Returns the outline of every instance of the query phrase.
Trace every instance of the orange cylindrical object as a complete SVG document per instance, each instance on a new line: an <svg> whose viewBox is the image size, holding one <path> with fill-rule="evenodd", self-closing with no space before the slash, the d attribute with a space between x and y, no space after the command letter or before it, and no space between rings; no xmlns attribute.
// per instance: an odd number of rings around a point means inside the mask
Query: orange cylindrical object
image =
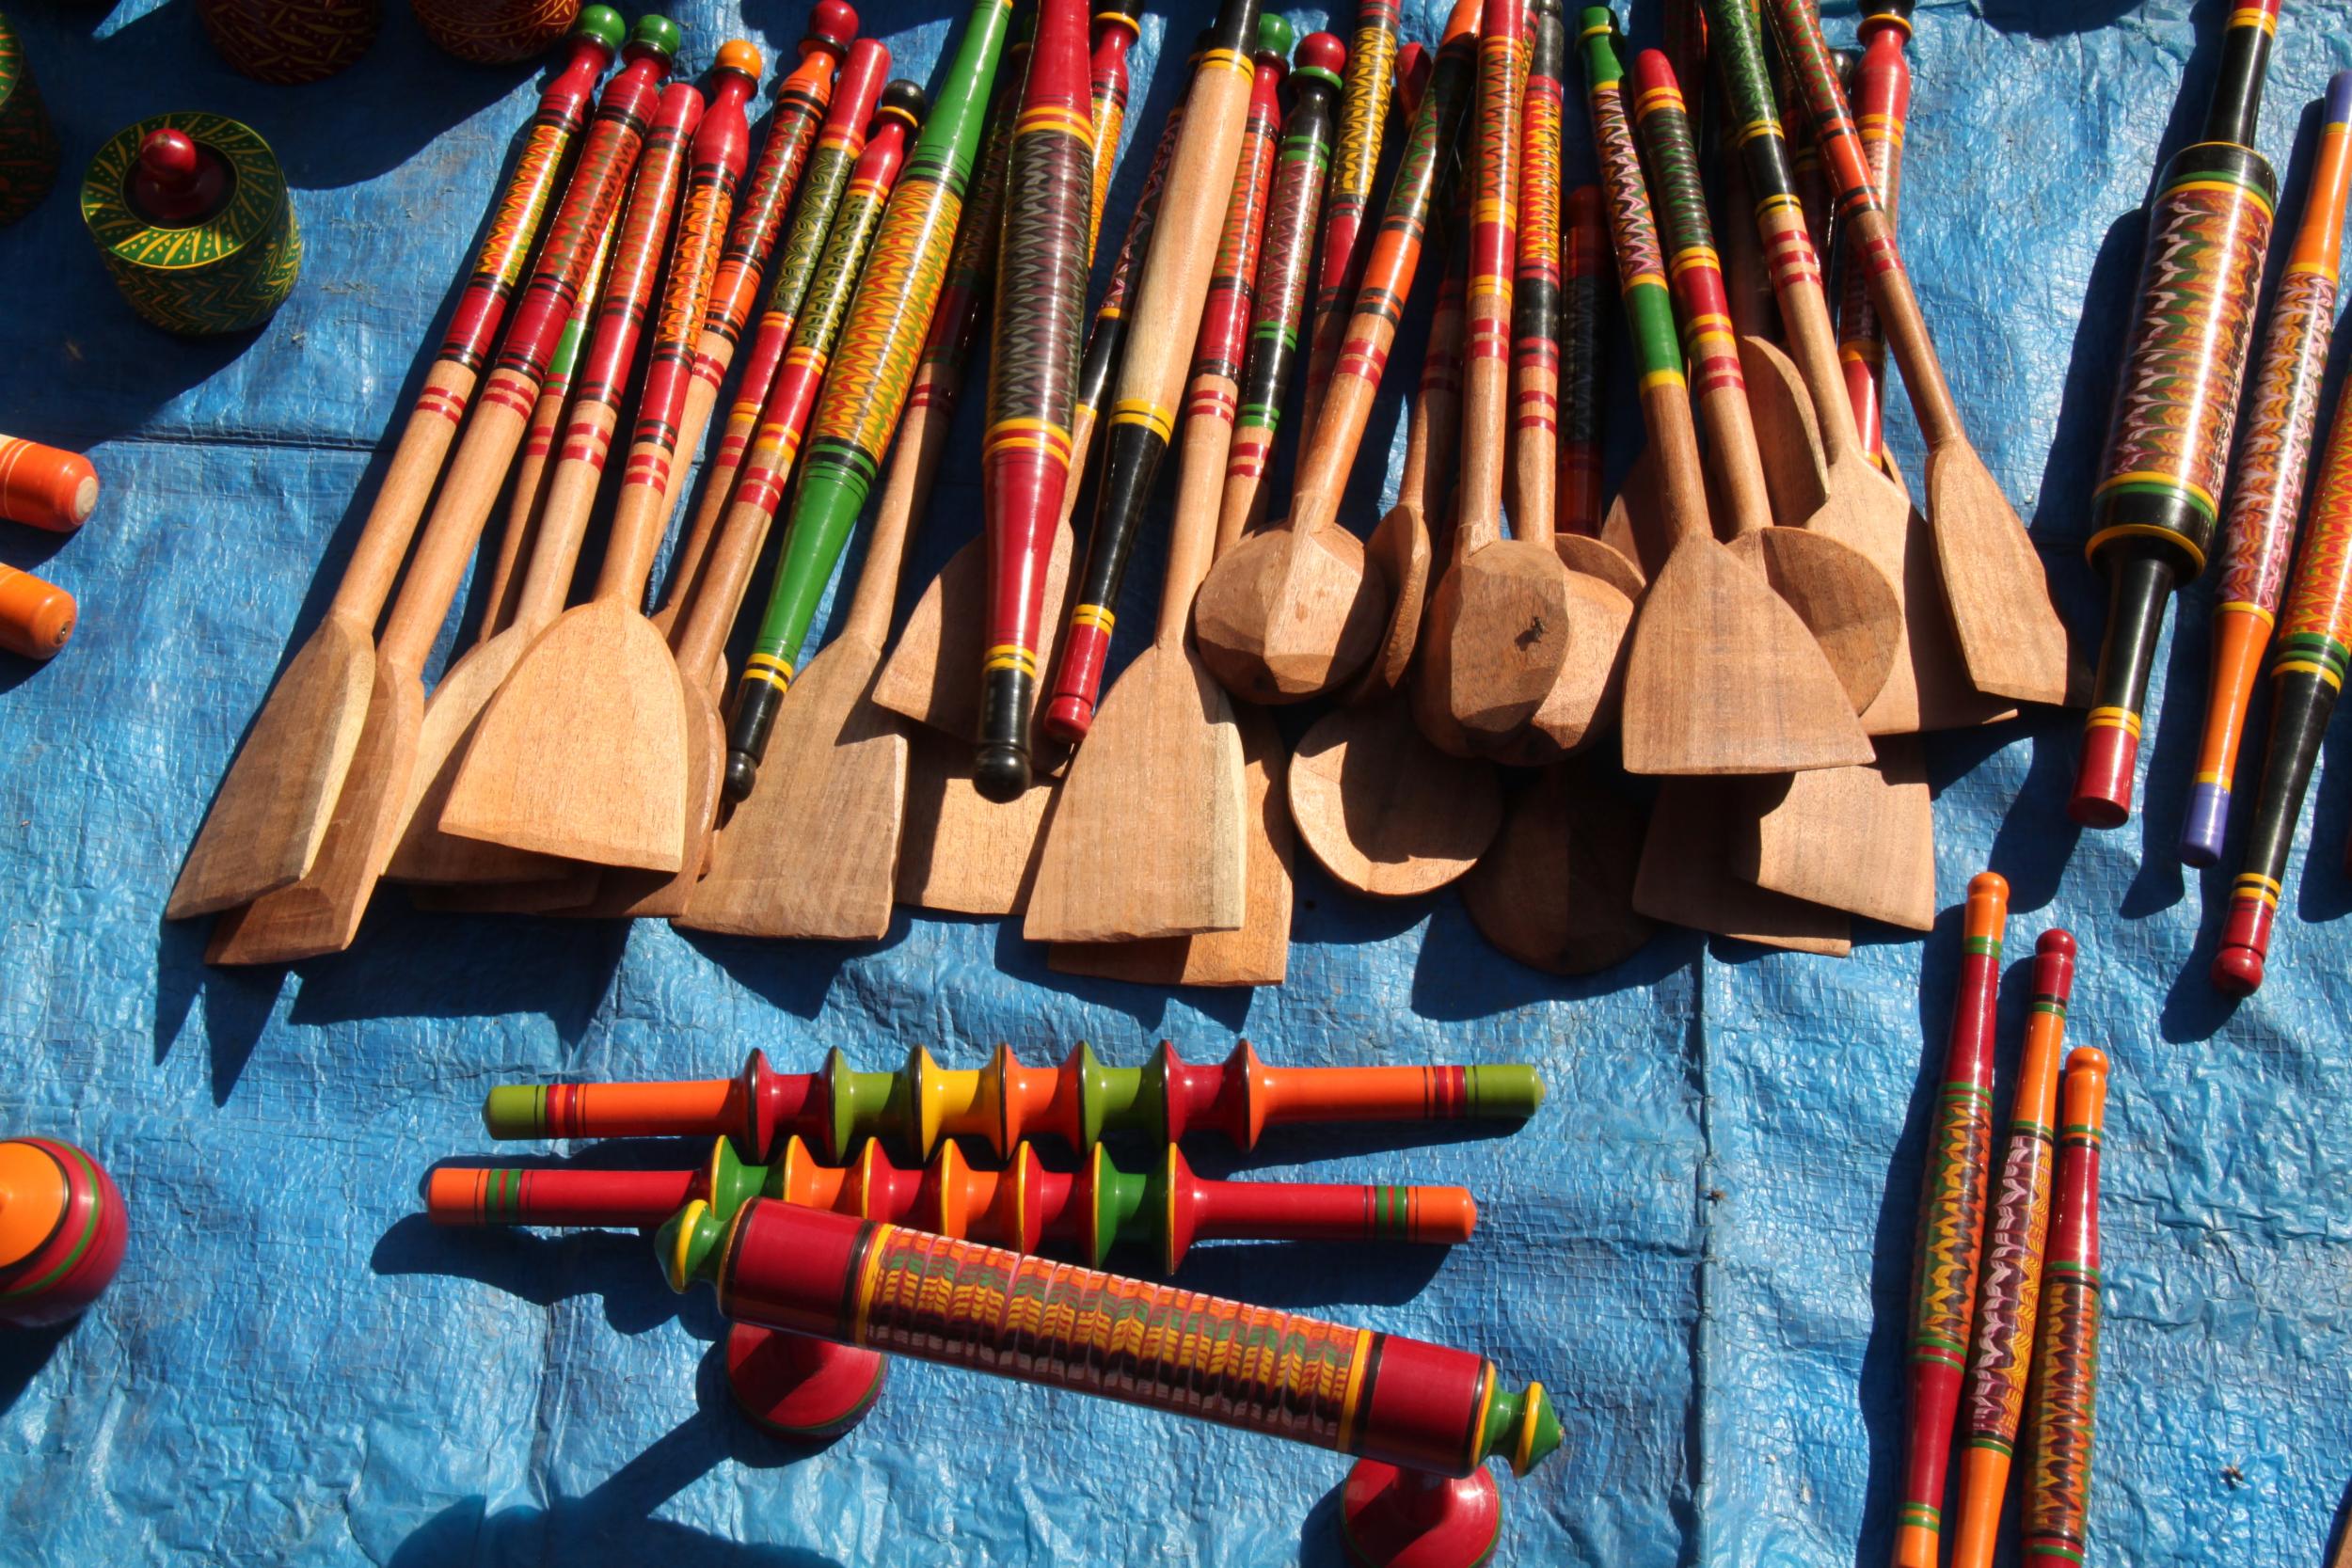
<svg viewBox="0 0 2352 1568"><path fill-rule="evenodd" d="M68 591L22 570L0 563L0 648L32 659L48 659L65 646L76 626L76 601Z"/></svg>
<svg viewBox="0 0 2352 1568"><path fill-rule="evenodd" d="M99 480L91 464L82 454L0 434L0 517L56 532L70 532L79 528L94 509L99 494Z"/></svg>

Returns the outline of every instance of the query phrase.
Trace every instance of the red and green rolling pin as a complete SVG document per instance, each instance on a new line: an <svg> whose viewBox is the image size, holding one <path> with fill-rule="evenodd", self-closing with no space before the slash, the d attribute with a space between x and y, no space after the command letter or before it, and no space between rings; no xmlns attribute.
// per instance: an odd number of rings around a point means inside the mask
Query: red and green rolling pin
<svg viewBox="0 0 2352 1568"><path fill-rule="evenodd" d="M2076 943L2064 929L2050 929L2038 942L2033 976L2033 1000L2012 1099L2009 1136L1994 1188L1994 1206L1985 1244L1981 1287L1963 1401L1960 1499L1950 1568L1990 1568L2032 1367L2056 1173L2060 1070Z"/></svg>
<svg viewBox="0 0 2352 1568"><path fill-rule="evenodd" d="M1255 77L1248 52L1258 34L1259 0L1224 0L1204 40L1185 97L1184 118L1148 249L1138 252L1132 313L1136 324L1122 327L1123 342L1104 438L1104 454L1093 527L1041 725L1049 735L1071 745L1082 742L1091 727L1109 655L1118 593L1175 428L1192 346L1214 258L1208 238L1223 216Z"/></svg>
<svg viewBox="0 0 2352 1568"><path fill-rule="evenodd" d="M703 331L737 190L747 162L749 135L743 105L757 85L764 60L755 47L741 39L721 45L710 79L712 88L686 157L687 177L670 251L668 284L654 332L614 513L613 538L644 539L657 547L670 514L670 485Z"/></svg>
<svg viewBox="0 0 2352 1568"><path fill-rule="evenodd" d="M2340 396L2285 604L2283 626L2271 653L2272 704L2262 776L2211 974L2213 984L2228 995L2247 996L2263 984L2293 843L2315 762L2352 657L2352 401Z"/></svg>
<svg viewBox="0 0 2352 1568"><path fill-rule="evenodd" d="M889 203L840 334L835 373L828 375L810 424L807 452L793 498L782 558L752 654L746 660L729 729L724 792L734 800L748 798L776 715L796 672L812 618L866 499L901 417L947 269L965 191L982 137L992 88L1009 29L1011 0L977 0Z"/></svg>
<svg viewBox="0 0 2352 1568"><path fill-rule="evenodd" d="M1559 460L1556 485L1555 531L1597 537L1605 511L1602 482L1604 304L1613 260L1602 194L1598 185L1581 184L1566 194L1563 226L1562 299L1559 332Z"/></svg>
<svg viewBox="0 0 2352 1568"><path fill-rule="evenodd" d="M1558 0L1536 0L1531 8L1529 60L1522 110L1518 241L1513 289L1512 404L1508 506L1514 536L1548 543L1556 528L1558 506L1560 353L1558 341L1562 290L1562 143L1565 40Z"/></svg>
<svg viewBox="0 0 2352 1568"><path fill-rule="evenodd" d="M1992 1077L2002 941L2007 915L2008 883L1988 871L1972 878L1964 908L1959 983L1943 1081L1931 1130L1918 1225L1908 1336L1906 1461L1893 1560L1898 1568L1936 1568L1951 1433L1960 1401L1978 1290L1992 1151Z"/></svg>
<svg viewBox="0 0 2352 1568"><path fill-rule="evenodd" d="M921 87L901 78L885 87L874 124L828 234L799 321L739 471L725 526L729 532L749 527L762 539L788 492L810 420L828 387L834 355L842 343L867 264L878 258L880 240L892 196L908 169L908 144L921 124L926 106ZM818 559L825 540L815 529L788 529L775 568L762 637L739 676L728 737L729 758L723 788L729 800L747 799L785 691L774 684L790 673L773 668L769 632L778 603L797 592L807 595L810 610L831 576L831 561ZM843 373L857 374L855 363L844 361Z"/></svg>
<svg viewBox="0 0 2352 1568"><path fill-rule="evenodd" d="M2099 1189L2104 1115L2109 1065L2104 1053L2086 1046L2071 1053L2066 1072L2057 1212L2053 1222L2035 1363L2036 1399L2030 1420L2033 1456L2023 1513L2020 1561L2026 1568L2080 1568L2088 1560L2089 1493L2093 1449L2101 1284Z"/></svg>
<svg viewBox="0 0 2352 1568"><path fill-rule="evenodd" d="M1094 153L1087 251L1090 262L1100 239L1103 215L1115 171L1131 90L1129 52L1139 36L1140 0L1115 0L1093 16L1093 45L1089 66L1089 119Z"/></svg>
<svg viewBox="0 0 2352 1568"><path fill-rule="evenodd" d="M2104 474L2094 492L2088 559L2109 583L2109 612L2069 814L2082 826L2114 830L2129 819L2148 679L2172 591L2202 572L2217 521L2277 192L2275 173L2252 144L2281 0L2254 0L2231 11L2222 40L2219 72L2201 136L2167 162L2152 200L2137 320L2132 329L2113 412Z"/></svg>
<svg viewBox="0 0 2352 1568"><path fill-rule="evenodd" d="M2205 720L2179 850L2184 863L2200 867L2218 864L2224 847L2233 780L2253 688L2269 643L2294 544L2336 312L2344 220L2352 182L2352 72L2339 72L2331 81L2303 214L2274 297L2263 351L2254 374L2253 401L2239 443L2230 502L2223 523L2223 573L2210 624L2213 648Z"/></svg>
<svg viewBox="0 0 2352 1568"><path fill-rule="evenodd" d="M1285 119L1253 288L1247 354L1236 393L1235 425L1229 450L1218 524L1218 553L1233 545L1255 514L1297 359L1297 349L1311 290L1319 223L1330 163L1337 97L1343 88L1344 46L1334 35L1316 33L1301 40L1293 65L1293 104Z"/></svg>
<svg viewBox="0 0 2352 1568"><path fill-rule="evenodd" d="M1863 54L1854 72L1851 98L1859 135L1890 223L1897 217L1903 140L1912 84L1904 45L1912 33L1913 0L1870 0L1857 27ZM1839 358L1859 436L1867 451L1883 462L1884 336L1870 300L1866 277L1867 260L1850 229L1842 236L1845 249L1836 320Z"/></svg>
<svg viewBox="0 0 2352 1568"><path fill-rule="evenodd" d="M731 223L718 258L678 417L674 450L691 460L698 452L760 290L761 275L775 245L834 95L836 75L859 28L855 11L840 0L819 0L811 12L796 67L778 82L760 156L734 204ZM673 557L670 590L653 621L666 635L680 618L718 517L714 508L702 533L689 531Z"/></svg>
<svg viewBox="0 0 2352 1568"><path fill-rule="evenodd" d="M1317 277L1300 424L1301 432L1313 433L1327 385L1337 367L1376 238L1376 229L1367 229L1363 221L1373 198L1384 144L1399 51L1401 8L1396 0L1359 0L1357 28L1350 41L1321 234L1322 260Z"/></svg>
<svg viewBox="0 0 2352 1568"><path fill-rule="evenodd" d="M1533 1067L1515 1063L1467 1067L1273 1068L1263 1063L1246 1039L1220 1064L1186 1063L1165 1041L1148 1066L1106 1067L1083 1041L1060 1066L1025 1067L1002 1045L985 1069L946 1070L917 1046L898 1071L856 1071L836 1049L816 1074L776 1073L755 1049L738 1078L674 1083L501 1085L484 1102L484 1126L495 1139L680 1135L732 1136L746 1158L768 1159L788 1134L813 1138L830 1160L842 1160L865 1136L891 1137L902 1151L927 1158L946 1136L973 1136L1002 1157L1025 1138L1050 1134L1083 1152L1110 1132L1130 1132L1170 1144L1194 1132L1216 1132L1248 1150L1267 1126L1291 1124L1529 1119L1543 1101L1544 1086Z"/></svg>
<svg viewBox="0 0 2352 1568"><path fill-rule="evenodd" d="M703 474L703 493L673 569L674 579L688 584L734 499L739 472L758 431L762 414L792 342L831 229L866 146L892 58L888 48L877 40L860 38L850 46L788 218L769 291L720 440ZM674 626L686 606L674 589L664 612Z"/></svg>
<svg viewBox="0 0 2352 1568"><path fill-rule="evenodd" d="M1035 39L1009 150L993 332L987 425L981 451L989 607L980 671L979 726L972 778L980 796L1000 802L1018 799L1031 784L1029 744L1038 684L1047 570L1071 474L1072 431L1092 232L1092 200L1098 164L1090 115L1087 0L1040 0Z"/></svg>
<svg viewBox="0 0 2352 1568"><path fill-rule="evenodd" d="M1119 1401L1359 1456L1342 1503L1343 1528L1356 1561L1404 1561L1402 1547L1415 1544L1414 1563L1469 1568L1490 1554L1500 1527L1499 1498L1485 1461L1501 1456L1522 1476L1559 1446L1562 1429L1542 1385L1505 1389L1492 1363L1469 1353L1108 1275L890 1225L759 1198L724 1222L704 1202L690 1202L663 1227L655 1243L667 1279L681 1293L697 1278L714 1286L722 1311L738 1322L787 1330L866 1353L895 1353Z"/></svg>
<svg viewBox="0 0 2352 1568"><path fill-rule="evenodd" d="M129 1222L121 1195L106 1170L82 1149L54 1139L28 1137L0 1142L0 1327L29 1328L62 1323L88 1307L115 1277L125 1252Z"/></svg>
<svg viewBox="0 0 2352 1568"><path fill-rule="evenodd" d="M684 1171L440 1167L432 1172L426 1189L427 1213L448 1226L652 1227L691 1200L704 1201L723 1223L754 1197L768 1197L1029 1253L1047 1250L1077 1257L1099 1268L1117 1246L1148 1248L1160 1273L1173 1274L1196 1241L1277 1240L1453 1244L1469 1240L1476 1225L1476 1203L1465 1188L1200 1180L1172 1145L1150 1172L1122 1172L1098 1145L1076 1173L1048 1169L1028 1142L1016 1145L1001 1170L975 1169L951 1139L920 1169L900 1169L870 1140L849 1164L822 1164L801 1137L792 1136L769 1164L745 1163L729 1138L718 1138L703 1168Z"/></svg>

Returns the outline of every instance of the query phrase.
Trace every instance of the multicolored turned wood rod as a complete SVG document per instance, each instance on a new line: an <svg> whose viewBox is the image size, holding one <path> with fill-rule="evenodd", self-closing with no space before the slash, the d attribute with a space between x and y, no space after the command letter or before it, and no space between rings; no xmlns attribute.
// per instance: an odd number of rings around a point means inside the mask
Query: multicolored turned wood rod
<svg viewBox="0 0 2352 1568"><path fill-rule="evenodd" d="M2224 847L2231 791L2249 701L2270 637L2292 552L2336 312L2343 229L2352 181L2352 72L2338 72L2331 82L2303 214L2272 304L2269 326L2254 378L2254 400L2239 445L2229 508L2223 522L2223 574L2212 617L2213 654L2205 719L2180 847L2181 860L2196 867L2218 864Z"/></svg>
<svg viewBox="0 0 2352 1568"><path fill-rule="evenodd" d="M2129 820L2147 681L2173 588L2201 573L2217 524L2277 192L2274 171L2252 144L2281 0L2254 0L2231 11L2223 37L2220 70L2201 137L2169 160L2151 202L2137 319L2131 332L2112 417L2104 474L2093 495L2089 560L2108 579L2110 610L2069 815L2082 826L2112 830Z"/></svg>
<svg viewBox="0 0 2352 1568"><path fill-rule="evenodd" d="M1912 84L1904 45L1911 35L1915 0L1871 0L1857 26L1863 52L1854 74L1851 96L1859 135L1890 223L1897 220L1903 140ZM1870 301L1867 277L1867 261L1859 240L1850 229L1841 233L1844 254L1836 321L1839 356L1857 429L1865 447L1876 458L1883 454L1884 335Z"/></svg>
<svg viewBox="0 0 2352 1568"><path fill-rule="evenodd" d="M2104 1115L2109 1067L2106 1054L2086 1046L2071 1053L2066 1072L2057 1212L2052 1227L2035 1364L2038 1394L2030 1418L2033 1458L2023 1513L2021 1561L2025 1568L2078 1568L2088 1560L2089 1494L2093 1450L2101 1287L2099 1189Z"/></svg>
<svg viewBox="0 0 2352 1568"><path fill-rule="evenodd" d="M1140 0L1116 0L1093 15L1093 46L1089 66L1089 100L1094 158L1086 253L1090 262L1100 239L1103 216L1116 167L1132 85L1127 55L1139 36Z"/></svg>
<svg viewBox="0 0 2352 1568"><path fill-rule="evenodd" d="M188 918L240 905L307 874L315 861L359 734L355 710L367 690L374 631L559 186L602 74L625 35L619 13L600 4L582 10L564 65L545 89L504 192L327 612L256 719L186 858L166 910L169 919ZM633 103L667 67L667 47L616 78L607 97ZM324 673L341 677L342 711L326 712L306 678ZM323 672L330 660L351 668Z"/></svg>
<svg viewBox="0 0 2352 1568"><path fill-rule="evenodd" d="M126 1249L128 1220L122 1196L107 1171L84 1150L60 1141L29 1136L0 1142L0 1327L31 1328L61 1323L88 1307L115 1277Z"/></svg>
<svg viewBox="0 0 2352 1568"><path fill-rule="evenodd" d="M1558 339L1562 299L1562 140L1565 36L1557 0L1539 0L1531 17L1529 59L1522 113L1518 237L1513 293L1512 403L1507 502L1514 536L1548 544L1556 527L1559 451L1558 410L1561 369Z"/></svg>
<svg viewBox="0 0 2352 1568"><path fill-rule="evenodd" d="M1334 105L1343 87L1344 47L1333 35L1317 33L1301 40L1292 74L1295 100L1286 119L1260 248L1246 359L1241 377L1218 522L1218 554L1234 545L1256 512L1295 368L1310 293L1334 135Z"/></svg>
<svg viewBox="0 0 2352 1568"><path fill-rule="evenodd" d="M977 0L899 182L890 197L841 332L836 372L828 375L810 422L807 453L793 499L780 565L731 719L725 788L731 799L746 799L818 606L857 520L899 421L945 277L964 196L986 120L992 87L1009 30L1012 0Z"/></svg>
<svg viewBox="0 0 2352 1568"><path fill-rule="evenodd" d="M1992 1150L1992 1077L2003 930L2007 919L2008 883L1988 871L1972 878L1963 918L1963 954L1943 1084L1930 1132L1918 1225L1908 1337L1908 1419L1904 1478L1893 1560L1899 1568L1936 1568L1952 1428L1960 1399L1978 1290Z"/></svg>
<svg viewBox="0 0 2352 1568"><path fill-rule="evenodd" d="M2340 397L2286 600L2283 627L2271 654L2272 704L2261 781L2211 975L2214 986L2230 995L2249 995L2263 983L2289 856L2313 768L2352 657L2352 401Z"/></svg>
<svg viewBox="0 0 2352 1568"><path fill-rule="evenodd" d="M2059 1078L2075 955L2074 939L2061 928L2044 931L2036 947L2032 1006L2013 1092L2009 1135L1995 1183L1973 1343L1963 1400L1960 1501L1950 1568L1990 1568L2032 1367L2056 1170Z"/></svg>
<svg viewBox="0 0 2352 1568"><path fill-rule="evenodd" d="M1010 149L993 336L987 429L981 450L981 476L988 556L988 612L980 670L979 728L974 758L973 784L984 800L1016 800L1031 784L1029 744L1037 690L1047 573L1071 469L1071 439L1093 223L1092 199L1099 165L1089 113L1086 0L1041 0L1036 38Z"/></svg>
<svg viewBox="0 0 2352 1568"><path fill-rule="evenodd" d="M95 508L100 489L97 474L86 456L19 437L0 434L0 517L56 532L70 532L79 528Z"/></svg>
<svg viewBox="0 0 2352 1568"><path fill-rule="evenodd" d="M1600 187L1589 184L1576 186L1565 198L1563 226L1562 303L1559 332L1559 461L1556 487L1555 531L1597 537L1604 513L1602 468L1604 357L1603 304L1612 263L1606 216Z"/></svg>
<svg viewBox="0 0 2352 1568"><path fill-rule="evenodd" d="M1050 1171L1026 1141L1016 1146L1001 1170L975 1169L950 1140L921 1169L901 1169L869 1140L853 1163L823 1164L796 1135L767 1164L744 1163L730 1139L719 1138L702 1169L681 1171L441 1167L432 1172L426 1189L427 1215L444 1226L644 1227L659 1225L690 1200L700 1199L723 1224L755 1197L767 1197L1028 1253L1049 1250L1075 1255L1098 1268L1118 1245L1148 1247L1162 1273L1173 1274L1195 1242L1227 1240L1395 1242L1450 1244L1469 1240L1476 1226L1476 1202L1465 1188L1446 1186L1391 1186L1201 1180L1171 1145L1149 1172L1122 1172L1097 1145L1079 1172Z"/></svg>
<svg viewBox="0 0 2352 1568"><path fill-rule="evenodd" d="M670 248L669 277L641 390L612 528L616 538L648 535L658 544L671 512L670 484L704 335L705 323L739 186L748 159L749 131L743 107L765 64L757 49L742 39L722 44L712 71L712 89L687 155L687 180Z"/></svg>
<svg viewBox="0 0 2352 1568"><path fill-rule="evenodd" d="M665 1224L656 1244L673 1288L682 1292L697 1278L713 1284L725 1315L745 1322L1084 1392L1439 1474L1469 1475L1491 1457L1504 1457L1523 1475L1558 1447L1561 1429L1540 1383L1518 1392L1501 1387L1492 1363L1463 1352L1132 1280L889 1225L759 1198L724 1222L698 1200Z"/></svg>
<svg viewBox="0 0 2352 1568"><path fill-rule="evenodd" d="M790 1133L815 1138L830 1159L843 1159L862 1136L895 1136L904 1150L927 1157L945 1136L974 1136L1002 1156L1025 1136L1053 1135L1084 1151L1115 1130L1174 1143L1192 1131L1217 1131L1242 1148L1252 1148L1265 1126L1294 1123L1479 1119L1525 1120L1541 1105L1545 1090L1534 1068L1515 1063L1467 1067L1269 1068L1245 1039L1221 1064L1185 1063L1167 1042L1143 1068L1108 1068L1082 1041L1060 1066L1025 1068L1002 1046L985 1069L943 1069L918 1046L899 1071L854 1071L836 1049L818 1073L776 1074L755 1049L738 1078L678 1083L501 1085L485 1099L484 1125L494 1139L724 1134L749 1158L768 1158Z"/></svg>
<svg viewBox="0 0 2352 1568"><path fill-rule="evenodd" d="M866 146L891 63L889 48L878 40L860 38L850 47L789 215L769 291L720 439L703 476L703 492L672 575L691 592L691 578L679 578L680 572L700 572L700 554L735 499L738 476L792 341L830 231ZM675 626L687 607L676 589L656 622Z"/></svg>
<svg viewBox="0 0 2352 1568"><path fill-rule="evenodd" d="M1360 0L1357 30L1351 40L1340 104L1336 144L1321 233L1322 261L1318 276L1299 429L1310 434L1315 429L1325 390L1340 358L1378 230L1365 229L1363 220L1373 198L1383 148L1399 43L1401 9L1395 0Z"/></svg>
<svg viewBox="0 0 2352 1568"><path fill-rule="evenodd" d="M1193 337L1205 298L1218 225L1230 192L1254 79L1248 50L1257 36L1258 0L1224 0L1199 55L1150 245L1139 254L1131 309L1110 404L1095 520L1042 725L1054 737L1075 745L1090 730L1111 644L1115 600L1174 430Z"/></svg>
<svg viewBox="0 0 2352 1568"><path fill-rule="evenodd" d="M812 9L798 65L778 83L761 154L739 196L713 278L679 418L674 450L691 459L697 453L759 293L761 277L779 236L834 96L837 73L859 28L857 14L841 0L820 0ZM666 602L652 619L667 634L685 613L720 509L697 508L694 522L674 554Z"/></svg>
<svg viewBox="0 0 2352 1568"><path fill-rule="evenodd" d="M788 494L805 433L826 388L835 350L847 341L845 332L867 263L876 258L890 201L908 168L908 146L926 110L921 88L899 79L885 87L873 127L830 229L787 355L771 390L737 481L726 527L750 529L760 540ZM739 676L728 729L728 757L723 788L729 800L748 799L799 656L798 641L786 649L789 625L773 625L780 604L801 614L803 637L836 558L818 558L825 540L816 529L788 530L771 584L769 607L753 651Z"/></svg>

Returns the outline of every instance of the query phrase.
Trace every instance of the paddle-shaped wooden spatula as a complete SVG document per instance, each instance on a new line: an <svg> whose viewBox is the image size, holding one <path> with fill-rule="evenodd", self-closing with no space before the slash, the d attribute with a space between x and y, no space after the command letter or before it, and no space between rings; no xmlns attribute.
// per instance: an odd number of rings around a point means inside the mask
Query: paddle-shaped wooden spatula
<svg viewBox="0 0 2352 1568"><path fill-rule="evenodd" d="M1597 142L1611 199L1613 234L1652 446L1658 452L1665 517L1677 542L1644 598L1629 649L1624 695L1623 750L1629 771L1671 774L1776 772L1866 762L1872 754L1842 686L1803 622L1770 587L1714 538L1708 516L1662 256L1624 103L1610 10L1586 8L1582 31Z"/></svg>
<svg viewBox="0 0 2352 1568"><path fill-rule="evenodd" d="M2058 704L2067 699L2071 659L2066 628L2052 603L2042 565L2024 526L1969 443L1902 261L1896 235L1881 200L1818 19L1802 0L1766 0L1763 8L1774 24L1837 196L1839 210L1868 260L1867 278L1928 449L1925 492L1949 608L1971 676L1979 689L2013 700ZM1708 0L1709 23L1721 28L1731 0Z"/></svg>
<svg viewBox="0 0 2352 1568"><path fill-rule="evenodd" d="M492 223L327 613L282 675L232 762L167 904L167 918L184 919L245 904L305 877L313 867L361 733L375 671L374 630L554 195L561 187L597 82L623 36L620 15L603 5L582 10L564 65L546 87ZM615 82L616 96L631 99L639 89Z"/></svg>

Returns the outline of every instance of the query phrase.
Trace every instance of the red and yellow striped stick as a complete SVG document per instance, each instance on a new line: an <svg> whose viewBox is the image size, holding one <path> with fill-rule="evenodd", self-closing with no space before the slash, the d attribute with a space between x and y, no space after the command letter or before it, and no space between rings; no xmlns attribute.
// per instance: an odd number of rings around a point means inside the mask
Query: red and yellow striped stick
<svg viewBox="0 0 2352 1568"><path fill-rule="evenodd" d="M2025 1504L2021 1561L2025 1568L2080 1568L2088 1560L2089 1491L2093 1449L2101 1285L2099 1185L2108 1061L2101 1052L2085 1047L2071 1053L2066 1074L2057 1213L2053 1222L2035 1363L2038 1395L2030 1420L2034 1455Z"/></svg>

